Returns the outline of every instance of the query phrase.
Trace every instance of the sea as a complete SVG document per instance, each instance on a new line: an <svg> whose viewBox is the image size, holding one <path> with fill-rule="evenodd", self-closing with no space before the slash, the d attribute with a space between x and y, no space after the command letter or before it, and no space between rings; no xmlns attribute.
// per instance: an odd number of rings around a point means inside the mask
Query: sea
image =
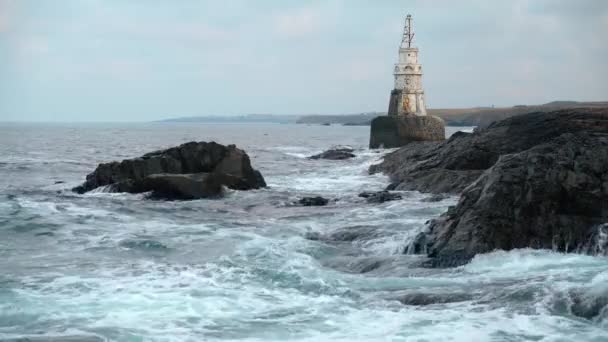
<svg viewBox="0 0 608 342"><path fill-rule="evenodd" d="M50 124L0 123L0 341L459 341L608 341L608 309L598 302L608 291L608 258L530 249L497 251L475 257L470 263L457 268L435 269L423 267L426 256L405 254L408 243L433 219L458 202L457 196L436 197L418 192L401 192L402 199L378 204L367 203L358 193L383 190L391 181L384 174L368 175L368 166L379 162L388 150L368 150L369 127L280 124L139 123ZM227 191L225 198L184 201L147 200L144 195L95 191L81 195L71 192L99 163L130 158L190 141L214 141L243 148L269 184L264 190ZM354 147L356 157L347 161L311 160L306 157L335 146ZM331 202L323 207L300 207L293 203L304 196L324 196ZM584 317L577 315L573 306L581 301L600 307L595 315ZM449 134L463 128L448 127Z"/></svg>

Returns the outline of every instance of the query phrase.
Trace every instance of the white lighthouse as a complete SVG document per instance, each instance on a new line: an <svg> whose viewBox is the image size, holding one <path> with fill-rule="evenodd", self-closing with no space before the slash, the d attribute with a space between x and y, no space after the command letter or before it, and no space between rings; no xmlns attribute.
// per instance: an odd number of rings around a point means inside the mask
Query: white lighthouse
<svg viewBox="0 0 608 342"><path fill-rule="evenodd" d="M445 123L441 118L431 115L427 115L425 106L424 93L422 86L422 66L418 62L418 49L412 46L414 35L411 15L407 15L405 22L405 28L401 44L399 48L399 59L394 68L394 75L395 83L390 97L388 115L375 117L371 122L370 133L370 148L392 148L404 146L415 141L440 141L445 140Z"/></svg>
<svg viewBox="0 0 608 342"><path fill-rule="evenodd" d="M418 62L418 48L412 46L414 35L412 24L412 16L408 14L405 20L404 34L399 49L399 59L394 68L394 89L391 95L391 100L389 106L389 115L405 115L412 114L420 116L426 115L426 111L422 83L422 66Z"/></svg>

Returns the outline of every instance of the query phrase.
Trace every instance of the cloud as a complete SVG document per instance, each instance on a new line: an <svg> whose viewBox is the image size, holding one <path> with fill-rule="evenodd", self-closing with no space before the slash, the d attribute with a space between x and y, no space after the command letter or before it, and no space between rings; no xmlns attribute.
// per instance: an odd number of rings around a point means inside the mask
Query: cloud
<svg viewBox="0 0 608 342"><path fill-rule="evenodd" d="M0 91L10 83L14 101L0 105L8 110L39 118L46 110L44 98L52 98L58 112L79 113L85 110L104 119L126 119L121 116L125 109L117 103L132 103L129 119L147 119L177 110L194 114L262 111L281 113L306 112L331 113L386 109L386 97L392 86L392 65L396 60L405 15L410 12L415 18L416 44L421 50L421 61L426 69L423 82L430 106L434 107L473 106L489 104L505 105L546 102L554 99L603 100L608 90L606 80L598 75L607 74L605 34L608 30L608 0L514 0L507 2L489 2L485 0L465 0L456 4L450 0L425 1L421 0L371 2L367 0L308 1L304 4L274 0L253 3L245 0L225 1L184 0L180 3L109 0L44 1L28 0L0 0L0 51L8 51L6 61L0 64ZM97 93L115 99L102 109ZM30 99L16 90L15 83L29 90ZM233 101L234 93L239 93L240 101ZM22 103L31 103L30 107L22 108Z"/></svg>
<svg viewBox="0 0 608 342"><path fill-rule="evenodd" d="M16 44L17 50L21 57L29 56L33 56L33 57L47 54L49 51L49 44L48 40L42 37L36 36L21 36L16 38Z"/></svg>
<svg viewBox="0 0 608 342"><path fill-rule="evenodd" d="M310 35L319 31L321 27L321 14L316 10L308 8L304 8L278 14L274 17L274 27L275 31L280 37L287 38L298 38Z"/></svg>
<svg viewBox="0 0 608 342"><path fill-rule="evenodd" d="M534 13L541 13L545 15L555 15L563 18L582 17L584 18L601 16L608 13L608 2L595 0L579 0L575 1L567 0L526 0L527 7ZM568 24L566 19L565 25Z"/></svg>
<svg viewBox="0 0 608 342"><path fill-rule="evenodd" d="M14 10L14 1L8 0L0 0L0 34L8 32L8 31L10 27L10 17Z"/></svg>
<svg viewBox="0 0 608 342"><path fill-rule="evenodd" d="M148 73L143 64L128 60L112 59L110 60L106 60L100 61L94 64L84 66L84 73L87 73L91 76L122 81L144 81Z"/></svg>
<svg viewBox="0 0 608 342"><path fill-rule="evenodd" d="M173 41L178 41L196 43L223 43L228 42L233 39L235 35L231 31L212 27L203 23L175 23L148 22L144 23L124 23L114 28L117 34L125 34L134 38L154 40Z"/></svg>

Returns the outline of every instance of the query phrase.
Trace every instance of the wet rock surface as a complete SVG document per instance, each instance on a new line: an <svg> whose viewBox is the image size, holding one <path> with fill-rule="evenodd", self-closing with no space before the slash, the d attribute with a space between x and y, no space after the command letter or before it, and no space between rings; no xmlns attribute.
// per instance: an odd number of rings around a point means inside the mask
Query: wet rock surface
<svg viewBox="0 0 608 342"><path fill-rule="evenodd" d="M297 205L298 204L302 206L324 206L328 204L330 200L319 196L314 196L316 197L304 197L297 201Z"/></svg>
<svg viewBox="0 0 608 342"><path fill-rule="evenodd" d="M370 167L370 173L382 172L390 176L395 190L415 190L434 193L460 193L496 162L501 155L520 152L558 137L565 133L575 133L580 131L608 133L608 109L599 108L561 110L547 113L540 112L511 117L502 121L495 122L483 129L471 133L457 132L444 142L413 142L387 155L381 163Z"/></svg>
<svg viewBox="0 0 608 342"><path fill-rule="evenodd" d="M152 191L152 197L167 199L192 199L212 197L221 195L223 186L237 190L245 190L261 188L266 186L265 180L259 171L252 168L249 157L245 152L232 145L225 146L214 142L191 142L175 147L146 154L139 158L127 159L120 162L101 163L92 174L87 175L86 182L72 190L78 193L84 193L102 186L108 186L108 190L112 192L122 192L139 193Z"/></svg>
<svg viewBox="0 0 608 342"><path fill-rule="evenodd" d="M317 159L340 160L349 159L355 157L353 148L342 147L344 148L337 148L328 150L316 155L309 157L309 159Z"/></svg>
<svg viewBox="0 0 608 342"><path fill-rule="evenodd" d="M590 291L587 289L574 289L569 291L569 297L566 302L569 307L570 312L574 315L583 318L592 320L601 316L604 315L608 318L608 288L604 288L604 291Z"/></svg>
<svg viewBox="0 0 608 342"><path fill-rule="evenodd" d="M423 306L435 304L442 304L459 302L468 301L473 299L473 295L466 293L435 293L415 292L402 295L397 298L401 303L405 305L418 306Z"/></svg>
<svg viewBox="0 0 608 342"><path fill-rule="evenodd" d="M517 248L551 249L562 252L580 252L592 254L606 254L607 236L605 224L608 220L608 109L573 109L546 113L533 113L509 118L472 133L457 133L442 143L413 143L386 156L383 162L370 168L370 172L386 172L392 179L391 189L404 190L417 190L436 194L449 193L462 193L459 203L429 225L427 231L419 234L407 248L405 252L427 254L431 258L426 266L447 267L462 265L477 254L490 252L496 249L509 250ZM429 200L442 200L438 197Z"/></svg>
<svg viewBox="0 0 608 342"><path fill-rule="evenodd" d="M334 231L328 233L322 234L318 232L308 232L304 237L310 240L315 240L331 242L351 242L357 240L367 240L378 236L382 233L374 226L366 226L352 226L339 228Z"/></svg>
<svg viewBox="0 0 608 342"><path fill-rule="evenodd" d="M368 203L383 203L389 201L397 200L402 199L402 195L397 193L393 193L385 190L386 191L368 192L363 192L358 195L360 197L365 198Z"/></svg>
<svg viewBox="0 0 608 342"><path fill-rule="evenodd" d="M434 194L429 197L422 199L422 202L431 202L429 203L435 202L439 202L449 198L449 196L445 194Z"/></svg>
<svg viewBox="0 0 608 342"><path fill-rule="evenodd" d="M595 254L606 254L606 250L597 243L605 244L602 238L604 222L608 222L608 134L583 132L565 134L555 139L522 152L501 156L495 165L488 170L464 191L458 204L430 224L428 232L421 234L414 243L418 252L427 251L435 266L453 266L465 263L477 254L489 252L496 249L509 250L517 248L551 249L562 252L583 252Z"/></svg>

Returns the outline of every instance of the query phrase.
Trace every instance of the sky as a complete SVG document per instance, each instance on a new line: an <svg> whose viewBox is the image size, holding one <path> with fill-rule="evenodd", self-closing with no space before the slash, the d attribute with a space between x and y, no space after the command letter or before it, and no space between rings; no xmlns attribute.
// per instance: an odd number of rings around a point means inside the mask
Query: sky
<svg viewBox="0 0 608 342"><path fill-rule="evenodd" d="M425 71L423 82L428 108L445 108L539 104L556 100L605 101L608 95L608 1L598 0L425 0L325 0L321 1L259 0L172 1L86 0L0 0L0 121L148 121L181 116L216 115L237 115L253 113L284 114L332 114L386 111L393 82L392 72L402 35L405 14L413 14L415 39Z"/></svg>

